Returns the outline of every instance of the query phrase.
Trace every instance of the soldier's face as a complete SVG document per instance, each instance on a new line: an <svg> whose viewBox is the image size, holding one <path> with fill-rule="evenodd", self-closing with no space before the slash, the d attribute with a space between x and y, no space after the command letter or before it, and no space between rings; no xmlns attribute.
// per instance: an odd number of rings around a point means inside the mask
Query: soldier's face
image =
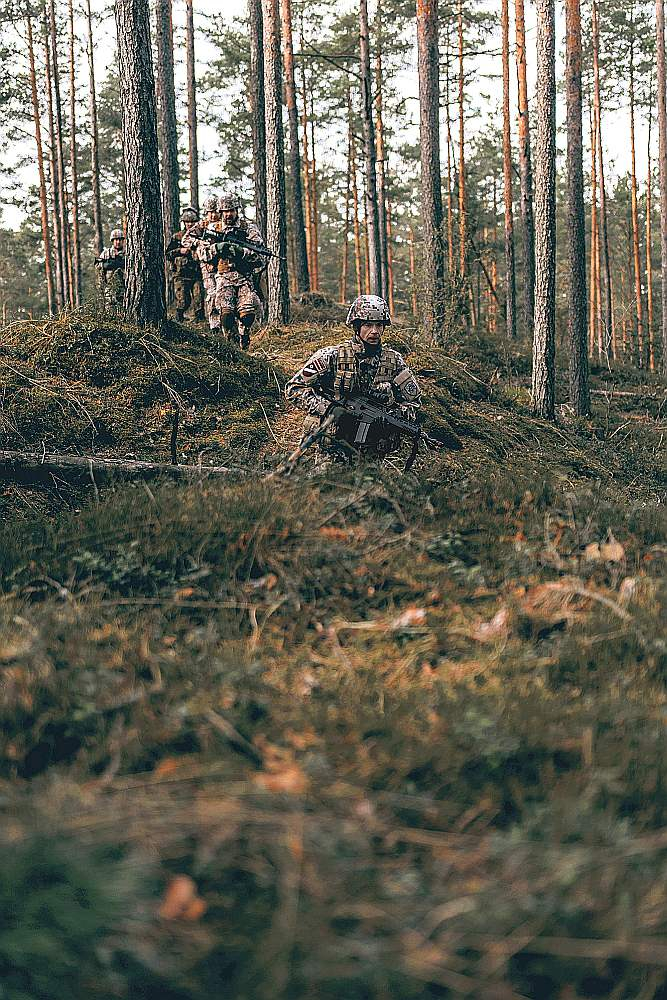
<svg viewBox="0 0 667 1000"><path fill-rule="evenodd" d="M206 222L215 222L220 221L220 213L214 210L206 212Z"/></svg>
<svg viewBox="0 0 667 1000"><path fill-rule="evenodd" d="M124 250L124 238L118 239L118 238L113 240L113 247L116 251L120 251Z"/></svg>
<svg viewBox="0 0 667 1000"><path fill-rule="evenodd" d="M237 209L225 209L222 214L223 218L223 222L226 227L232 227L237 225L239 216Z"/></svg>
<svg viewBox="0 0 667 1000"><path fill-rule="evenodd" d="M362 341L370 346L375 346L379 344L381 340L384 328L384 324L380 322L362 322L359 328L359 336Z"/></svg>

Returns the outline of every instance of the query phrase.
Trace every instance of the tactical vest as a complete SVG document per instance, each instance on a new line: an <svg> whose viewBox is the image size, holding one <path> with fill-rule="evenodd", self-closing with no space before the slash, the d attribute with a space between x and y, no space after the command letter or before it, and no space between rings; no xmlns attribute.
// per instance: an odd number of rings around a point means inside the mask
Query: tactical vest
<svg viewBox="0 0 667 1000"><path fill-rule="evenodd" d="M369 380L369 385L359 386L359 356L351 342L347 342L338 346L334 387L334 391L337 398L343 398L351 395L356 388L369 389L377 383L393 381L399 370L398 359L396 352L383 346L379 356L377 367Z"/></svg>

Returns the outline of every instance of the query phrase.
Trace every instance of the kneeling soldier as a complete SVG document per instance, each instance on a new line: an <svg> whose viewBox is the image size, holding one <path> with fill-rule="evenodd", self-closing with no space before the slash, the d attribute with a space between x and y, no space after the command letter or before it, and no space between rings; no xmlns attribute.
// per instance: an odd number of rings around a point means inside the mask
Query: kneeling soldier
<svg viewBox="0 0 667 1000"><path fill-rule="evenodd" d="M182 230L174 234L166 250L166 255L171 267L176 316L177 321L182 322L186 311L193 305L196 321L204 320L204 292L199 262L194 258L191 247L183 246L183 239L198 222L198 212L193 208L184 208L181 214Z"/></svg>
<svg viewBox="0 0 667 1000"><path fill-rule="evenodd" d="M98 276L98 281L105 305L111 308L122 308L124 295L125 281L124 277L125 257L125 238L121 229L114 229L111 233L111 246L103 249L101 254L95 261L95 265Z"/></svg>
<svg viewBox="0 0 667 1000"><path fill-rule="evenodd" d="M390 425L374 424L359 445L359 422L336 406L336 402L365 396L391 413L414 422L420 402L420 392L416 379L399 353L385 346L381 341L385 328L392 323L387 303L378 296L362 295L352 303L346 322L354 331L351 339L339 345L321 349L311 356L302 368L288 383L285 391L287 399L293 401L308 414L304 423L302 441L310 438L333 412L334 418L319 441L320 461L323 455L329 460L346 460L356 452L382 457L397 449L400 443L400 435L392 434Z"/></svg>

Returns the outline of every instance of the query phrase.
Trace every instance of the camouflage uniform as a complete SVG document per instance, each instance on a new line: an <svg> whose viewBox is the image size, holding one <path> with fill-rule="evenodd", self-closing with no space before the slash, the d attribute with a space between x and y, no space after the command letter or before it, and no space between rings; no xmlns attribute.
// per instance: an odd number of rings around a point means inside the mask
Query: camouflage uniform
<svg viewBox="0 0 667 1000"><path fill-rule="evenodd" d="M215 256L209 253L210 241L205 235L206 229L214 226L219 219L218 204L218 199L214 194L204 200L204 218L189 228L182 238L181 246L188 251L199 266L204 293L204 308L211 332L216 332L220 330L220 316L215 304L216 284L215 279L217 263Z"/></svg>
<svg viewBox="0 0 667 1000"><path fill-rule="evenodd" d="M185 313L192 304L197 322L204 318L204 291L200 267L191 250L183 248L182 241L197 220L195 209L184 209L181 218L184 224L184 229L174 234L166 250L166 256L170 263L172 274L172 283L177 320L182 321Z"/></svg>
<svg viewBox="0 0 667 1000"><path fill-rule="evenodd" d="M98 279L98 285L105 307L113 309L122 309L125 286L124 270L125 262L125 250L112 246L103 249L100 255L95 262ZM111 234L112 243L125 238L121 230L114 230Z"/></svg>
<svg viewBox="0 0 667 1000"><path fill-rule="evenodd" d="M294 402L308 414L304 422L302 440L317 430L331 406L331 400L372 393L386 400L386 406L407 419L414 420L420 404L420 391L415 377L398 352L381 344L375 349L370 349L356 334L344 343L316 351L287 384L285 391L287 399ZM357 427L355 420L342 415L319 441L320 459L346 460L350 458ZM374 435L361 450L382 458L398 447L400 438ZM370 302L376 309L375 300L384 306L382 323L390 323L387 305L376 296L361 296L353 305L348 316L348 325L353 326L357 321L356 313Z"/></svg>

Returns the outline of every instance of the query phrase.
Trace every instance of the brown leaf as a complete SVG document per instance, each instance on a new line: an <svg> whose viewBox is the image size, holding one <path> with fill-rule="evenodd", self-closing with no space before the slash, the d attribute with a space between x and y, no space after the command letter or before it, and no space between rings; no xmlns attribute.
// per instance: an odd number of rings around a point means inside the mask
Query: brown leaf
<svg viewBox="0 0 667 1000"><path fill-rule="evenodd" d="M426 613L425 609L412 607L407 609L392 620L389 627L393 630L399 630L412 627L423 626L426 622Z"/></svg>
<svg viewBox="0 0 667 1000"><path fill-rule="evenodd" d="M196 884L193 879L185 875L176 875L170 881L165 891L158 913L161 918L167 920L185 920L192 921L200 919L207 907L205 901L198 896Z"/></svg>
<svg viewBox="0 0 667 1000"><path fill-rule="evenodd" d="M278 794L292 794L297 795L302 794L308 789L308 778L297 764L293 763L268 771L257 774L254 779L256 784L261 788L267 791Z"/></svg>
<svg viewBox="0 0 667 1000"><path fill-rule="evenodd" d="M500 638L504 638L509 634L511 618L510 612L507 607L502 607L490 621L481 623L476 626L472 633L472 637L480 642L492 642Z"/></svg>

